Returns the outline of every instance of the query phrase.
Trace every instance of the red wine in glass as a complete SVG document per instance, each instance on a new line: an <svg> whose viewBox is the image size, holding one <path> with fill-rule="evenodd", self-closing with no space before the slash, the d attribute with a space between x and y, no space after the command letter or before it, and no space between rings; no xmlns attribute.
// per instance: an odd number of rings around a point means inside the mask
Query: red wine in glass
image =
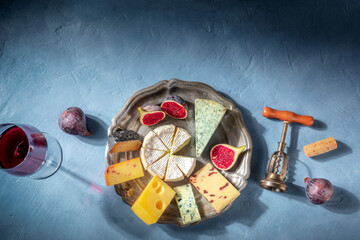
<svg viewBox="0 0 360 240"><path fill-rule="evenodd" d="M45 178L53 174L60 166L62 158L62 154L60 146L57 141L51 138L48 134L40 132L38 129L32 126L23 124L0 124L0 169L14 175L23 176L34 174L35 178ZM50 147L48 140L50 137ZM48 165L47 166L45 170L44 165ZM48 151L52 149L52 153ZM53 154L55 149L55 155ZM60 153L59 155L59 150L60 147Z"/></svg>

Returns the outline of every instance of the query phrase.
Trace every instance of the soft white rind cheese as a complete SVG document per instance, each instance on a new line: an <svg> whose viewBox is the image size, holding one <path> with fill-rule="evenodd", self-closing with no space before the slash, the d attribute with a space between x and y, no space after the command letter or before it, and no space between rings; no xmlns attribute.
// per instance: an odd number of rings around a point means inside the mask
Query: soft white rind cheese
<svg viewBox="0 0 360 240"><path fill-rule="evenodd" d="M170 156L168 163L167 169L166 172L165 181L172 182L179 181L183 179L184 179L184 177L182 173L179 169L175 162L173 161L171 157Z"/></svg>
<svg viewBox="0 0 360 240"><path fill-rule="evenodd" d="M167 152L160 150L156 150L142 147L140 153L140 157L144 168L147 169L148 165L150 165L152 164L166 154Z"/></svg>
<svg viewBox="0 0 360 240"><path fill-rule="evenodd" d="M200 157L202 153L212 136L222 119L227 109L222 105L214 101L203 99L195 99L195 115L196 137L196 157Z"/></svg>
<svg viewBox="0 0 360 240"><path fill-rule="evenodd" d="M166 147L170 150L172 145L173 140L175 131L175 126L173 125L166 125L159 127L153 130L156 134L161 140Z"/></svg>
<svg viewBox="0 0 360 240"><path fill-rule="evenodd" d="M152 131L150 131L145 137L143 143L143 147L149 148L152 149L167 151L169 151L169 149L165 146L157 135Z"/></svg>
<svg viewBox="0 0 360 240"><path fill-rule="evenodd" d="M191 138L191 136L185 129L178 127L176 130L176 131L171 149L171 154L173 154L179 151L188 144Z"/></svg>
<svg viewBox="0 0 360 240"><path fill-rule="evenodd" d="M171 155L170 160L171 161L175 162L176 164L184 175L188 177L189 177L194 170L196 165L196 160L195 158L183 156Z"/></svg>
<svg viewBox="0 0 360 240"><path fill-rule="evenodd" d="M152 165L148 166L148 168L147 170L153 175L157 175L161 178L163 179L165 175L167 165L169 158L169 154L167 154L154 163Z"/></svg>
<svg viewBox="0 0 360 240"><path fill-rule="evenodd" d="M172 149L176 152L183 148L183 147L189 143L191 136L185 129L175 127L174 125L164 125L149 132L144 139L143 146L140 152L140 156L144 167L151 175L157 175L162 179L169 182L173 182L183 180L185 175L188 178L195 168L196 162L195 158L180 156L173 156L171 151L168 149Z"/></svg>
<svg viewBox="0 0 360 240"><path fill-rule="evenodd" d="M201 220L201 217L194 197L191 185L190 184L186 184L178 187L175 187L174 189L176 193L175 197L179 210L182 219L184 224L190 224Z"/></svg>

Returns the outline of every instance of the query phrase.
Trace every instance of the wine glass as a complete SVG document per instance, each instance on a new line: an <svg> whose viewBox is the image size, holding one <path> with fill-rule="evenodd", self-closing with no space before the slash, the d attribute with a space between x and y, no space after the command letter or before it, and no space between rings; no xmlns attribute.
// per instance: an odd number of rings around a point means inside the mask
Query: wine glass
<svg viewBox="0 0 360 240"><path fill-rule="evenodd" d="M43 179L51 176L58 170L61 165L62 159L62 150L60 145L54 137L47 133L41 132L36 128L30 125L24 124L18 124L6 123L4 124L0 124L0 169L10 174L20 176L27 176L34 179Z"/></svg>

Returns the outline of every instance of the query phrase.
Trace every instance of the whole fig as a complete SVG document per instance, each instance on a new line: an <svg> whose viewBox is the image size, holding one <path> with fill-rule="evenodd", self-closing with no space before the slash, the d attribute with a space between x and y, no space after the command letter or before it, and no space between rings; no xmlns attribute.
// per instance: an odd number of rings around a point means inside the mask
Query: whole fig
<svg viewBox="0 0 360 240"><path fill-rule="evenodd" d="M87 130L86 123L86 118L84 113L80 108L76 107L70 107L64 111L61 115L58 121L59 126L64 132L72 135L76 135L89 136L90 134L91 133Z"/></svg>
<svg viewBox="0 0 360 240"><path fill-rule="evenodd" d="M306 187L305 191L307 197L310 202L317 205L322 204L326 202L330 199L332 195L334 190L333 186L330 181L327 180L322 178L316 178L312 179L306 177L304 180Z"/></svg>

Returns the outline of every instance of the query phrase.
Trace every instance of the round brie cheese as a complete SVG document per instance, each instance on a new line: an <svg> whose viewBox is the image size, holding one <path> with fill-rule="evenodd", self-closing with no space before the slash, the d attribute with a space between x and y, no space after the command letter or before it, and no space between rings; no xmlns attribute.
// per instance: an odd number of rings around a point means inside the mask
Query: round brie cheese
<svg viewBox="0 0 360 240"><path fill-rule="evenodd" d="M169 182L179 181L183 179L190 176L194 169L196 164L196 159L191 157L172 155L179 151L190 142L191 136L185 129L171 125L167 125L161 126L151 131L145 136L142 148L140 152L140 157L144 167L150 174L157 175L162 179Z"/></svg>

